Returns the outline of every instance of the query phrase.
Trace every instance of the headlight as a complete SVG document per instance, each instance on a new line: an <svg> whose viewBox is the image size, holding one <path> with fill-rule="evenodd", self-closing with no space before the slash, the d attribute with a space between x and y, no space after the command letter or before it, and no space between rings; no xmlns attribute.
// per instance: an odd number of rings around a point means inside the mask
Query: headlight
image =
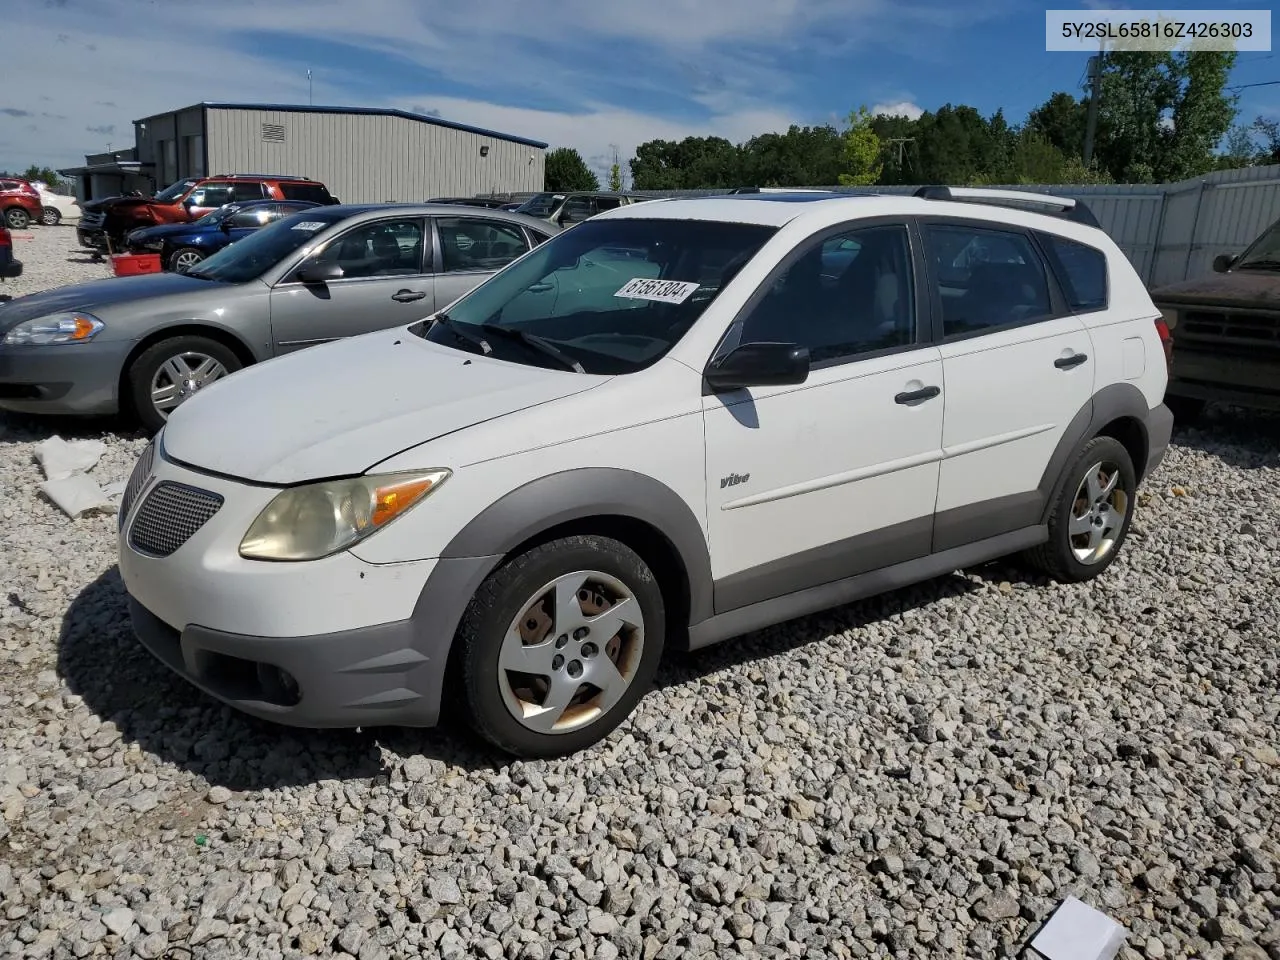
<svg viewBox="0 0 1280 960"><path fill-rule="evenodd" d="M256 518L240 544L240 555L248 559L291 561L314 560L329 556L350 547L383 528L423 499L451 475L448 469L437 469L417 472L375 475L305 485L284 490L271 501Z"/></svg>
<svg viewBox="0 0 1280 960"><path fill-rule="evenodd" d="M87 342L106 326L101 320L89 314L81 312L70 312L35 318L18 324L5 335L3 343L13 345L38 345Z"/></svg>
<svg viewBox="0 0 1280 960"><path fill-rule="evenodd" d="M1167 327L1171 331L1176 327L1178 319L1178 311L1170 308L1160 308L1161 315L1164 320Z"/></svg>

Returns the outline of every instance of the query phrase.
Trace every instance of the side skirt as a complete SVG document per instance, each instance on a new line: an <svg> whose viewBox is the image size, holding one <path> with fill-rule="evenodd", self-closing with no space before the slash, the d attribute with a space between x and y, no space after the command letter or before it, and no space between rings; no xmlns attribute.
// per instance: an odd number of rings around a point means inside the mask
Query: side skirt
<svg viewBox="0 0 1280 960"><path fill-rule="evenodd" d="M948 574L960 569L991 561L1038 545L1048 540L1047 526L1035 525L929 555L734 609L692 625L689 631L689 650L699 649L762 628Z"/></svg>

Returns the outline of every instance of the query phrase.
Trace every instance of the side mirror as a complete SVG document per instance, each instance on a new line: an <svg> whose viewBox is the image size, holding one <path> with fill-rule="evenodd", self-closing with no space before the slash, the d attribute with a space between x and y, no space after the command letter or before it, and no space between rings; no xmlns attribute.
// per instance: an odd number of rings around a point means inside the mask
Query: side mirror
<svg viewBox="0 0 1280 960"><path fill-rule="evenodd" d="M1237 260L1236 256L1228 254L1220 254L1214 258L1212 266L1214 271L1220 273L1228 272Z"/></svg>
<svg viewBox="0 0 1280 960"><path fill-rule="evenodd" d="M810 368L810 356L807 348L793 343L750 343L741 345L708 367L704 374L707 383L715 392L726 392L754 386L776 386L801 384L807 379Z"/></svg>
<svg viewBox="0 0 1280 960"><path fill-rule="evenodd" d="M232 228L230 221L230 218L226 218L221 220L218 225L220 230L225 233L229 233Z"/></svg>
<svg viewBox="0 0 1280 960"><path fill-rule="evenodd" d="M299 268L296 274L297 279L304 284L313 285L318 285L341 279L344 274L342 267L335 262L320 262L310 261Z"/></svg>

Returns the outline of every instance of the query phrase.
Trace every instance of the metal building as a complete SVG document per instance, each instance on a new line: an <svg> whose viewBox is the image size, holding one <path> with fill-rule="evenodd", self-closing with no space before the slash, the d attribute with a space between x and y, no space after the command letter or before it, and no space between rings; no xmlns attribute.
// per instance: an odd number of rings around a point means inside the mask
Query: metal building
<svg viewBox="0 0 1280 960"><path fill-rule="evenodd" d="M135 121L136 160L158 189L184 177L237 173L267 173L308 177L323 182L334 196L345 202L420 202L434 196L541 191L543 187L546 143L396 109L212 102L206 102Z"/></svg>

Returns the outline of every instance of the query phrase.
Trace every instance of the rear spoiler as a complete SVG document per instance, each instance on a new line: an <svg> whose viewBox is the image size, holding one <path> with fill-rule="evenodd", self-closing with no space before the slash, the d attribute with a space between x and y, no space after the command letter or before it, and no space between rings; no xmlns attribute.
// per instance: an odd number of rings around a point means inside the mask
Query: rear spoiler
<svg viewBox="0 0 1280 960"><path fill-rule="evenodd" d="M1101 229L1100 223L1085 204L1075 199L1030 191L1021 191L985 188L952 187L941 185L920 187L913 195L920 199L965 202L991 202L998 206L1002 200L1007 204L1025 204L1053 208L1056 212L1038 211L1060 216L1068 220Z"/></svg>

